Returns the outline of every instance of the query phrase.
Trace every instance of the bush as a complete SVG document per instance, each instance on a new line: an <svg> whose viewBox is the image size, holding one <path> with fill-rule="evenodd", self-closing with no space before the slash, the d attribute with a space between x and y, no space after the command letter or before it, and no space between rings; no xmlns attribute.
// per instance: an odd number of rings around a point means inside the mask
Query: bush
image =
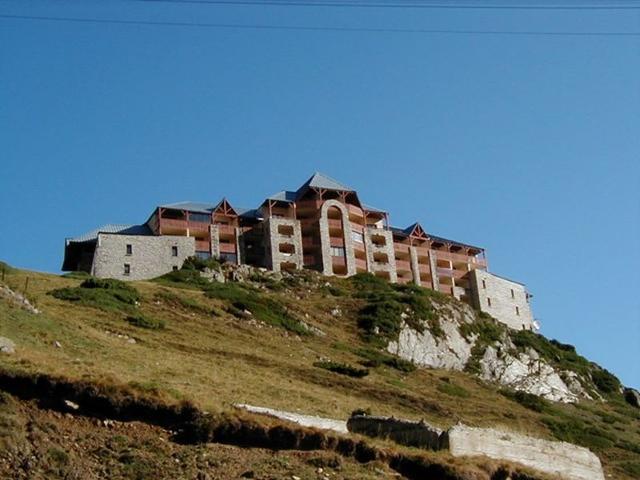
<svg viewBox="0 0 640 480"><path fill-rule="evenodd" d="M154 330L165 329L165 324L164 320L160 319L149 318L139 314L135 315L127 316L126 321L132 325L142 328Z"/></svg>
<svg viewBox="0 0 640 480"><path fill-rule="evenodd" d="M501 389L498 393L518 403L526 408L540 413L550 410L550 403L543 398L527 392L519 391L515 391L507 389Z"/></svg>
<svg viewBox="0 0 640 480"><path fill-rule="evenodd" d="M412 328L418 331L424 331L424 321L428 324L430 332L438 338L444 335L430 300L434 293L426 289L413 285L400 285L392 284L383 279L371 274L361 273L349 278L356 291L356 297L365 299L366 303L359 312L358 325L363 332L365 339L376 344L385 344L389 340L396 339L404 322Z"/></svg>
<svg viewBox="0 0 640 480"><path fill-rule="evenodd" d="M396 356L391 355L372 349L359 349L356 353L367 360L362 364L367 367L374 368L384 365L397 370L408 373L413 371L417 368L412 362L402 359Z"/></svg>
<svg viewBox="0 0 640 480"><path fill-rule="evenodd" d="M347 364L334 362L330 361L323 361L321 362L315 362L313 365L319 368L322 368L330 371L336 373L356 378L361 378L367 376L370 372L366 369L361 369L351 366Z"/></svg>
<svg viewBox="0 0 640 480"><path fill-rule="evenodd" d="M547 426L555 437L559 440L583 446L594 450L599 451L612 447L614 443L614 437L600 429L590 426L579 420L572 418L564 420L557 420L550 417L546 417L542 420Z"/></svg>
<svg viewBox="0 0 640 480"><path fill-rule="evenodd" d="M600 391L606 394L610 394L619 393L621 386L619 380L615 376L605 369L599 368L594 368L591 372L591 377L594 384Z"/></svg>
<svg viewBox="0 0 640 480"><path fill-rule="evenodd" d="M196 256L186 258L182 266L182 270L196 270L201 272L208 268L209 269L219 269L221 265L221 260L214 257L211 257L207 259L203 259Z"/></svg>
<svg viewBox="0 0 640 480"><path fill-rule="evenodd" d="M245 285L233 283L229 283L219 284L215 283L209 285L205 291L205 293L208 297L222 300L227 302L229 311L240 318L244 318L248 315L243 312L248 310L255 318L268 324L281 327L300 335L308 335L309 331L296 318L292 316L284 305L275 299L269 297L264 294L260 294L255 290Z"/></svg>
<svg viewBox="0 0 640 480"><path fill-rule="evenodd" d="M58 299L73 302L82 305L100 308L104 310L130 310L139 303L141 297L138 291L133 287L121 281L113 279L99 279L91 277L82 282L79 287L70 287L53 290L48 293Z"/></svg>

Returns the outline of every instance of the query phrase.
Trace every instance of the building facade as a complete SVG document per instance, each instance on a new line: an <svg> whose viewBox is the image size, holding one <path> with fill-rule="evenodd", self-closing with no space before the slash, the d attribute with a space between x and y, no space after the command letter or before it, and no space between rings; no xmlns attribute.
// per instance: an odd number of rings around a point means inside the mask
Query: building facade
<svg viewBox="0 0 640 480"><path fill-rule="evenodd" d="M193 255L203 258L216 257L235 264L247 264L276 271L314 269L325 275L349 276L365 271L395 283L412 283L453 296L491 314L514 328L533 328L534 323L529 304L529 296L522 285L488 273L485 252L482 248L430 234L417 222L403 229L390 226L388 212L362 204L356 191L318 172L296 190L279 192L265 199L256 209L235 208L225 197L216 204L185 202L157 206L143 225L107 225L79 237L66 239L64 271L86 271L96 276L135 280L153 278L180 267L185 258Z"/></svg>

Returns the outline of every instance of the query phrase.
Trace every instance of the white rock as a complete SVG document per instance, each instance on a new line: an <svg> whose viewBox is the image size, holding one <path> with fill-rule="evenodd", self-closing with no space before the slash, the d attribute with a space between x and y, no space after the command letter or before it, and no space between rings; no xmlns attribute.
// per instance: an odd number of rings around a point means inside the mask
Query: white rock
<svg viewBox="0 0 640 480"><path fill-rule="evenodd" d="M15 353L15 343L11 340L5 337L0 337L0 352L10 354Z"/></svg>

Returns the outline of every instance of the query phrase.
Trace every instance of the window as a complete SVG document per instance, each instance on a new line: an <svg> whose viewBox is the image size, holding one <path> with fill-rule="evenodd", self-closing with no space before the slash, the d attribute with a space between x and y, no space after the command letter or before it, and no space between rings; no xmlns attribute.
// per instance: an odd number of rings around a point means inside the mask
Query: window
<svg viewBox="0 0 640 480"><path fill-rule="evenodd" d="M513 289L511 289L511 298L514 299L515 299L515 293Z"/></svg>
<svg viewBox="0 0 640 480"><path fill-rule="evenodd" d="M199 259L206 260L210 258L211 258L211 254L207 251L196 251L195 254Z"/></svg>
<svg viewBox="0 0 640 480"><path fill-rule="evenodd" d="M126 244L126 255L132 255L132 244Z"/></svg>
<svg viewBox="0 0 640 480"><path fill-rule="evenodd" d="M484 279L482 281L482 288L485 289L486 289L486 283Z"/></svg>
<svg viewBox="0 0 640 480"><path fill-rule="evenodd" d="M221 253L220 255L220 259L222 262L226 262L236 264L237 262L237 255L232 253Z"/></svg>
<svg viewBox="0 0 640 480"><path fill-rule="evenodd" d="M519 308L518 306L515 307L516 315L518 316L520 315Z"/></svg>
<svg viewBox="0 0 640 480"><path fill-rule="evenodd" d="M173 271L178 271L178 266L174 265L172 268Z"/></svg>
<svg viewBox="0 0 640 480"><path fill-rule="evenodd" d="M178 255L178 247L176 246L171 246L172 256L177 257Z"/></svg>
<svg viewBox="0 0 640 480"><path fill-rule="evenodd" d="M129 277L131 270L130 264L126 263L128 264L124 264L124 275Z"/></svg>
<svg viewBox="0 0 640 480"><path fill-rule="evenodd" d="M331 247L330 251L332 256L341 257L345 257L345 249L342 247Z"/></svg>
<svg viewBox="0 0 640 480"><path fill-rule="evenodd" d="M352 237L353 241L360 243L364 243L364 237L363 233L352 231Z"/></svg>
<svg viewBox="0 0 640 480"><path fill-rule="evenodd" d="M491 300L488 296L487 299L487 303L490 308L492 306L491 301Z"/></svg>

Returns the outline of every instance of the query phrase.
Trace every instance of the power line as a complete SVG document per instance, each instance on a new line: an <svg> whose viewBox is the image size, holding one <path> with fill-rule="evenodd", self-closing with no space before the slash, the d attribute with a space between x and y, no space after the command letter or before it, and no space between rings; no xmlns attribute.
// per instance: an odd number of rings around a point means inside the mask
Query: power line
<svg viewBox="0 0 640 480"><path fill-rule="evenodd" d="M138 2L151 3L194 4L237 6L289 6L367 8L405 8L426 9L495 10L640 10L640 5L625 5L621 4L601 5L586 4L578 5L570 5L566 4L558 5L511 5L499 4L487 5L464 3L466 4L419 3L415 0L410 2L386 2L382 0L358 2L333 0L321 0L317 1L305 0L133 0Z"/></svg>
<svg viewBox="0 0 640 480"><path fill-rule="evenodd" d="M383 27L349 27L315 26L253 24L210 23L202 22L179 22L140 20L103 19L91 18L39 16L0 14L0 18L15 20L44 21L95 24L109 24L151 26L184 27L230 29L275 30L291 31L332 32L396 33L463 35L501 35L524 36L572 36L583 37L590 36L603 37L607 36L618 37L640 37L640 32L603 32L537 31L480 30L391 28Z"/></svg>

